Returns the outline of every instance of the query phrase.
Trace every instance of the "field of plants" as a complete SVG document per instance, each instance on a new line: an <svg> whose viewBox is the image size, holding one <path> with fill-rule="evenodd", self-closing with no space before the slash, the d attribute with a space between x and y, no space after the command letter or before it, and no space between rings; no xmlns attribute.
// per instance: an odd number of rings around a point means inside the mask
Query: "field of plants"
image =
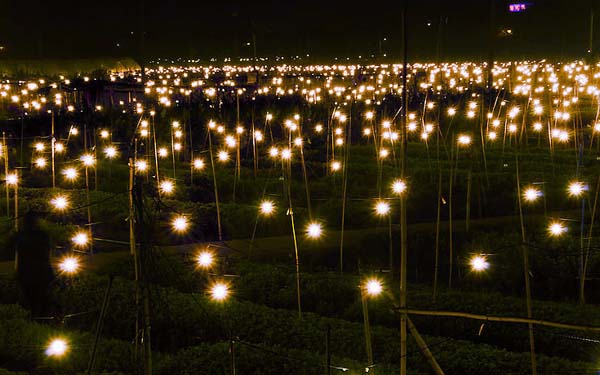
<svg viewBox="0 0 600 375"><path fill-rule="evenodd" d="M515 62L499 64L489 71L494 81L485 84L485 63L411 64L403 98L403 67L397 65L347 66L154 66L144 73L99 71L87 76L32 75L28 80L5 78L0 84L1 175L0 214L0 345L0 374L137 374L142 367L156 374L236 374L397 373L403 356L411 374L432 374L432 358L446 374L525 374L534 366L540 374L596 373L598 368L600 313L597 205L600 182L599 65L580 63ZM400 338L404 326L411 328L406 346Z"/></svg>

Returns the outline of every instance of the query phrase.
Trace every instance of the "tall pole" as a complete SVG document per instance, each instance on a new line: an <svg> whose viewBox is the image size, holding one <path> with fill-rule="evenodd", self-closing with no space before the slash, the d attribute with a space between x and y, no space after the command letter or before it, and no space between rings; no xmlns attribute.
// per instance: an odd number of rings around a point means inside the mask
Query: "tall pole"
<svg viewBox="0 0 600 375"><path fill-rule="evenodd" d="M522 240L522 249L524 273L526 296L527 318L532 320L532 300L529 273L529 260L528 247L526 243L526 238L523 213L522 205L521 186L519 168L518 150L515 154L516 164L516 172L517 194ZM528 328L530 347L530 355L532 374L537 375L537 364L536 360L533 324L529 322Z"/></svg>
<svg viewBox="0 0 600 375"><path fill-rule="evenodd" d="M368 311L368 306L364 288L361 284L360 289L361 300L363 315L363 320L365 337L365 341L368 363L369 368L374 365L373 358L373 354L371 336L370 325Z"/></svg>
<svg viewBox="0 0 600 375"><path fill-rule="evenodd" d="M218 237L219 241L222 241L222 234L221 223L220 210L218 193L218 189L214 159L212 148L212 143L210 129L208 129L209 151L212 172L213 178L213 183L215 198L215 200L217 215Z"/></svg>
<svg viewBox="0 0 600 375"><path fill-rule="evenodd" d="M343 163L342 190L342 215L341 220L340 243L340 255L339 262L340 274L344 273L343 272L343 257L345 229L345 218L347 198L348 172L349 174L349 157L351 138L352 106L353 101L354 103L354 98L353 98L348 116L349 126L346 132L347 136L346 145L344 151Z"/></svg>
<svg viewBox="0 0 600 375"><path fill-rule="evenodd" d="M494 62L495 24L495 0L490 0L489 9L489 30L488 41L489 51L487 69L487 80L486 85L488 90L492 89L493 83L493 72Z"/></svg>
<svg viewBox="0 0 600 375"><path fill-rule="evenodd" d="M88 233L90 240L90 254L93 254L93 239L92 232L91 211L89 181L89 169L87 165L83 165L85 166L85 185L86 197L87 215ZM84 140L84 152L87 153L87 125L84 124L84 132L83 136Z"/></svg>
<svg viewBox="0 0 600 375"><path fill-rule="evenodd" d="M292 232L292 236L295 254L295 269L297 296L298 318L301 319L302 317L301 301L300 280L300 275L299 256L297 238L294 217L292 202L291 191L291 158L286 161L282 160L282 169L284 177L285 187L285 194L287 195L288 203L288 215L290 216L290 220ZM287 171L285 167L287 163Z"/></svg>
<svg viewBox="0 0 600 375"><path fill-rule="evenodd" d="M236 375L236 367L235 348L235 340L232 338L230 338L230 346L229 350L230 358L230 366L231 366L230 370L230 374L232 375Z"/></svg>
<svg viewBox="0 0 600 375"><path fill-rule="evenodd" d="M15 219L15 223L14 227L16 232L18 232L19 228L19 220L20 220L19 216L18 199L18 186L20 181L19 180L19 173L18 169L15 170L16 178L16 182L14 185L14 210L15 214L14 215Z"/></svg>
<svg viewBox="0 0 600 375"><path fill-rule="evenodd" d="M88 364L87 373L88 375L92 374L93 369L95 362L97 352L97 348L103 324L104 319L108 306L110 293L114 277L110 275L108 287L105 292L104 298L101 307L100 313L98 319L94 336L94 341L90 358Z"/></svg>
<svg viewBox="0 0 600 375"><path fill-rule="evenodd" d="M330 346L331 326L327 324L326 335L326 362L327 372L326 370L327 375L331 375L332 371L331 366L331 353Z"/></svg>
<svg viewBox="0 0 600 375"><path fill-rule="evenodd" d="M54 110L52 110L51 127L51 154L52 182L52 186L54 189L56 184L55 173L55 145L56 141L55 136L55 121Z"/></svg>
<svg viewBox="0 0 600 375"><path fill-rule="evenodd" d="M9 167L8 151L7 147L6 136L5 132L3 132L3 140L2 140L4 156L4 166L5 176L7 176L8 175ZM5 183L6 197L6 207L7 217L11 216L10 215L10 194L9 185Z"/></svg>
<svg viewBox="0 0 600 375"><path fill-rule="evenodd" d="M137 288L141 301L141 313L142 319L141 340L143 347L143 363L144 375L152 375L151 329L150 318L150 299L149 292L150 284L148 280L146 266L151 256L149 253L152 249L149 229L147 226L146 214L144 211L144 201L140 179L134 176L133 181L133 208L135 215L135 228L137 231L140 242L139 248L134 244L138 262L138 279Z"/></svg>
<svg viewBox="0 0 600 375"><path fill-rule="evenodd" d="M408 49L407 40L407 29L406 25L408 0L404 0L402 16L403 54L402 77L402 93L401 128L401 178L404 179L406 174L407 136L407 109L408 103L407 80ZM406 198L406 194L400 194L400 206L401 216L400 220L401 232L400 277L400 308L406 308L407 288L407 256L408 248L407 237ZM406 314L401 314L400 325L400 333L401 337L400 348L400 375L407 375L407 318Z"/></svg>
<svg viewBox="0 0 600 375"><path fill-rule="evenodd" d="M591 8L590 13L590 26L589 41L588 50L589 56L593 58L593 46L594 26L594 10L595 9Z"/></svg>

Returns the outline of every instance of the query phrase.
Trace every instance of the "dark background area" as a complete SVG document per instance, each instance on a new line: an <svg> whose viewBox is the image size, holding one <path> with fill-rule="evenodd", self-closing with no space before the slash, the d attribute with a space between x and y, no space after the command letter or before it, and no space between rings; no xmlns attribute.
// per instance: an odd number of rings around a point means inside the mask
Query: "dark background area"
<svg viewBox="0 0 600 375"><path fill-rule="evenodd" d="M401 56L401 21L402 1L285 0L223 1L174 0L164 1L146 0L118 1L114 0L88 1L0 0L0 45L5 47L0 53L0 58L69 58L117 56L137 56L139 48L140 30L145 29L145 50L148 57L179 57L209 59L213 57L253 57L252 35L254 31L258 56L304 56L309 54L311 59L379 56L385 54L392 59ZM600 7L595 0L527 0L532 5L528 11L516 14L508 12L508 0L494 0L496 11L495 33L504 28L512 28L513 36L497 38L495 55L499 58L568 58L585 56L588 48L591 8L596 7L596 24L600 25ZM443 59L488 59L490 0L409 0L408 32L412 58L435 59L438 55ZM598 45L600 41L599 33L595 32Z"/></svg>

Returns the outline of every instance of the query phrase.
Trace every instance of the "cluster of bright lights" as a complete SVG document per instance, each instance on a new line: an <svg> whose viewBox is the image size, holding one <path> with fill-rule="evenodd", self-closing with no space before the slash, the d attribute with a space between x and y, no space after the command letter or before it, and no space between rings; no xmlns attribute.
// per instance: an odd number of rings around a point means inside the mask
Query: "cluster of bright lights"
<svg viewBox="0 0 600 375"><path fill-rule="evenodd" d="M338 181L338 172L351 170L344 154L351 143L349 123L365 121L358 126L364 137L359 142L375 146L375 157L380 166L395 158L396 143L401 137L396 118L386 117L390 111L381 110L381 105L390 95L400 95L399 79L402 69L395 65L378 65L292 66L288 64L272 67L253 67L262 73L274 75L268 82L263 82L257 90L236 88L234 78L249 72L250 67L217 64L199 69L191 67L149 68L149 79L144 88L147 97L159 107L167 108L180 102L178 97L200 92L213 104L228 93L240 98L255 98L259 95L275 95L277 99L300 95L312 104L327 98L335 98L336 109L326 127L298 114L274 122L272 113L263 113L264 130L256 130L240 123L235 125L208 123L209 135L216 144L216 158L223 164L234 158L238 168L240 151L249 139L258 157L270 156L269 164L278 167L282 159L288 168L305 155L305 148L314 147L316 138L328 142L324 168L332 173L332 181ZM427 148L437 134L441 139L449 122L455 121L466 134L449 134L448 142L465 153L472 144L479 149L479 135L474 130L482 123L481 148L494 147L494 142L502 143L502 147L514 147L521 134L525 142L530 141L532 129L537 142L546 141L550 149L573 146L583 132L593 142L598 142L600 123L595 121L586 128L578 129L579 109L573 110L578 101L596 103L600 96L598 67L580 62L569 64L552 64L544 62L518 62L509 64L497 63L493 68L493 88L499 91L512 86L510 100L498 100L498 106L486 109L486 100L471 87L485 85L485 65L475 63L411 64L410 86L420 93L433 92L467 97L465 104L449 103L451 107L429 101L430 96L419 104L419 109L407 115L406 131L409 139L424 143ZM135 169L158 182L159 193L165 196L175 193L175 180L165 179L159 172L157 156L164 162L169 157L185 159L188 172L193 174L206 168L204 160L197 157L188 164L182 153L196 150L186 149L186 132L179 121L171 122L171 144L152 145L152 138L163 139L145 114L152 116L159 112L149 111L140 103L128 103L124 100L118 103L124 113L144 114L137 137L143 138L145 154L136 155ZM32 143L31 166L39 177L50 166L58 165L65 180L74 181L85 171L95 166L97 152L109 159L117 158L120 152L112 143L110 130L99 129L100 146L68 160L50 158L48 148L58 154L65 153L80 132L76 126L70 126L68 137ZM71 85L63 76L47 98L41 82L15 82L0 86L0 98L28 113L50 110L85 111L77 104L68 104L68 96L57 87ZM67 340L55 337L47 346L46 356L61 357L70 350ZM81 270L80 258L70 256L61 259L57 265L62 274L71 275ZM225 301L230 295L230 285L220 281L211 285L208 292L213 301ZM487 255L479 254L468 259L471 272L482 273L490 268ZM574 180L565 190L571 198L584 199L589 189L586 183ZM368 279L361 286L366 295L373 297L383 293L383 285L378 279ZM216 255L208 250L196 255L197 268L208 269L214 267ZM524 188L521 198L526 203L539 202L544 193L534 185ZM74 247L83 248L91 244L92 229L75 233L72 239ZM187 216L172 217L171 225L174 232L183 233L189 231L191 224ZM376 215L390 217L392 200L378 199L372 207ZM569 231L563 221L552 221L547 228L549 237L560 237ZM71 204L67 195L58 194L50 200L51 207L58 211L67 210ZM387 187L396 196L406 197L407 182L397 178ZM315 239L323 237L322 223L310 222L305 229L306 237ZM271 216L279 209L272 200L262 200L258 208L260 215ZM16 199L20 176L14 171L5 176L6 184L14 187ZM355 101L364 105L364 119L355 117L348 105ZM277 140L269 130L271 126L281 126L285 137ZM351 76L372 77L368 83L354 85ZM224 84L215 84L210 75L227 76ZM510 4L510 11L524 11L527 4ZM125 77L111 74L111 82ZM5 144L0 154L9 156ZM431 116L437 109L442 116ZM210 149L211 169L214 154ZM411 192L423 187L411 186ZM103 111L102 106L96 106L96 111Z"/></svg>

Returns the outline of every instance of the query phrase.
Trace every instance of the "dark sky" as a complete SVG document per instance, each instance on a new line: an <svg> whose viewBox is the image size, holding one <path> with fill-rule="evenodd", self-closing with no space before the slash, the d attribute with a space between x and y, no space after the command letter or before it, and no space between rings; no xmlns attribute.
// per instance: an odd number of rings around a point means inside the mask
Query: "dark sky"
<svg viewBox="0 0 600 375"><path fill-rule="evenodd" d="M160 56L202 58L233 56L252 57L252 47L245 44L252 41L252 31L256 36L257 54L261 56L310 54L314 58L367 56L379 52L379 41L386 38L381 50L393 58L401 54L401 0L340 1L336 0L255 0L237 1L145 0L144 22L147 56ZM0 57L88 57L133 55L137 53L142 0L53 1L45 0L0 0L0 45L6 46ZM497 43L498 57L569 57L584 56L588 43L590 8L597 0L524 0L534 5L526 14L508 14L506 0L496 0L496 28L510 27L515 31L512 37L499 39ZM489 0L409 0L408 34L411 57L427 59L435 58L437 41L441 40L441 59L467 58L484 59L488 54ZM444 20L442 32L438 32L440 17ZM597 24L600 25L600 12L597 8ZM597 45L600 45L600 34L596 32Z"/></svg>

